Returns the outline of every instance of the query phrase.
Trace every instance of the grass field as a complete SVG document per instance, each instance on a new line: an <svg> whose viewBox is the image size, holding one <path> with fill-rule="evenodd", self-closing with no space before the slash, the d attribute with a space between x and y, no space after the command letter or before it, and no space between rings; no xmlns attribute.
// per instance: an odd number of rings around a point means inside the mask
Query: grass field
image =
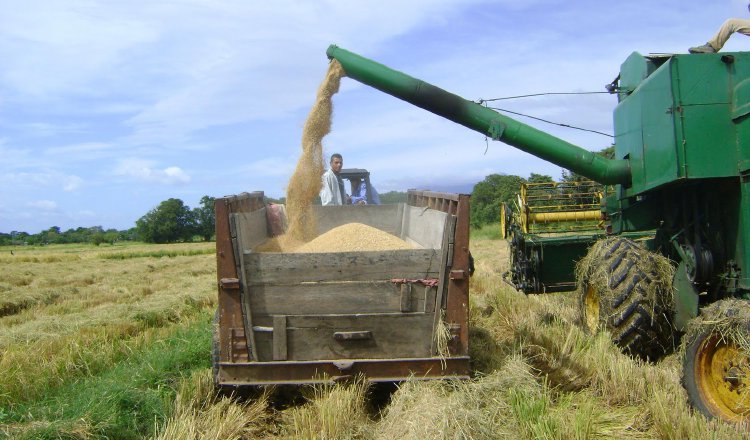
<svg viewBox="0 0 750 440"><path fill-rule="evenodd" d="M275 391L234 400L213 393L210 369L210 329L216 295L214 244L14 247L0 250L0 437L27 439L142 439L264 438L377 439L583 439L606 438L643 439L731 439L750 438L747 428L705 419L689 409L680 381L679 356L674 355L653 366L632 360L610 345L606 333L590 339L576 325L576 299L573 293L526 297L500 281L507 264L507 246L487 229L473 234L471 247L478 268L471 282L471 348L474 379L463 382L402 383L384 406L378 404L383 392L360 383L295 390L291 399Z"/></svg>

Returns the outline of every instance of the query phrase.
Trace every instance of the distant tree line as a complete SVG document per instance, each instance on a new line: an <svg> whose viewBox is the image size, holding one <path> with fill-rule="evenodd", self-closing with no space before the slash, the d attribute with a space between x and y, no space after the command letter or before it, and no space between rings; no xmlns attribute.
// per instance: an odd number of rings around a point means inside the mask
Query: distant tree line
<svg viewBox="0 0 750 440"><path fill-rule="evenodd" d="M215 229L214 197L203 196L200 201L200 206L192 209L181 200L172 198L162 202L155 208L136 221L135 227L120 231L113 229L104 230L101 226L83 227L62 231L60 227L54 226L36 234L30 234L26 232L13 231L9 233L0 233L0 245L32 245L82 243L90 243L97 245L104 243L112 244L119 241L140 241L156 243L167 243L193 241L199 240L210 241L213 237Z"/></svg>
<svg viewBox="0 0 750 440"><path fill-rule="evenodd" d="M0 233L0 245L32 245L55 244L78 243L92 243L96 245L104 243L112 243L118 241L131 240L135 240L135 233L134 229L119 231L115 229L104 229L100 226L86 227L80 227L63 231L57 226L53 226L48 229L35 234L30 234L26 232L13 231L10 233Z"/></svg>
<svg viewBox="0 0 750 440"><path fill-rule="evenodd" d="M173 198L164 201L137 220L134 228L121 231L114 229L105 230L100 226L71 229L63 232L57 225L37 234L14 231L10 233L0 233L0 245L84 243L92 243L96 245L121 241L141 241L155 243L187 242L200 240L207 241L214 239L215 228L214 197L204 196L200 200L200 206L192 209L179 199ZM506 202L512 208L522 182L535 183L555 181L549 176L532 173L528 179L514 175L490 174L474 186L471 197L471 226L476 227L499 222L500 204ZM382 204L402 203L407 201L407 192L391 191L379 195ZM563 169L561 181L580 181L589 179L577 174ZM613 148L610 147L596 153L609 158L613 157ZM266 198L267 202L285 204L285 198L278 199ZM314 203L320 204L319 197Z"/></svg>

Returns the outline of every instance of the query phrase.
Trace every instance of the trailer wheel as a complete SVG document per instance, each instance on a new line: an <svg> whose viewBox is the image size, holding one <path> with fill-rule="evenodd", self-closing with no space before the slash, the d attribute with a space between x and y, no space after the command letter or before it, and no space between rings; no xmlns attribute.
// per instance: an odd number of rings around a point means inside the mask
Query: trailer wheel
<svg viewBox="0 0 750 440"><path fill-rule="evenodd" d="M740 300L724 300L707 307L707 312L692 322L686 339L686 346L683 362L683 376L682 381L692 406L705 415L733 422L741 422L750 420L750 351L747 346L748 336L750 332L750 305ZM739 341L745 341L744 348Z"/></svg>
<svg viewBox="0 0 750 440"><path fill-rule="evenodd" d="M629 239L618 237L594 246L584 261L589 260L589 267L582 268L583 279L580 283L579 300L580 320L585 330L592 334L602 330L608 330L611 334L613 343L629 354L645 360L655 361L674 350L674 332L670 320L669 303L663 298L669 293L657 291L661 286L657 279L657 272L649 269L650 252Z"/></svg>

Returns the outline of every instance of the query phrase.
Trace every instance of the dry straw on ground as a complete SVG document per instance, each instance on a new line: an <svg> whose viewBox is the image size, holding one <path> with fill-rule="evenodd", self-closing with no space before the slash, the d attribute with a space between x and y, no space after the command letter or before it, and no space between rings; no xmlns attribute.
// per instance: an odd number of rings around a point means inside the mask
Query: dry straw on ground
<svg viewBox="0 0 750 440"><path fill-rule="evenodd" d="M76 379L105 371L135 348L149 344L159 330L175 327L192 321L215 302L215 256L208 254L170 258L143 257L120 259L105 258L113 254L155 250L163 247L151 245L130 245L97 248L68 246L17 249L14 256L0 261L0 270L3 274L0 284L0 372L0 406L31 400L43 395L51 388ZM212 248L214 243L162 246L173 251Z"/></svg>
<svg viewBox="0 0 750 440"><path fill-rule="evenodd" d="M266 395L262 395L252 402L245 404L239 403L227 397L217 396L213 387L213 381L210 370L204 370L180 381L177 395L173 403L172 416L158 429L159 433L153 440L183 440L257 438L263 435L262 428L267 421L267 404Z"/></svg>
<svg viewBox="0 0 750 440"><path fill-rule="evenodd" d="M706 332L711 332L719 335L723 341L734 344L746 352L750 353L750 336L747 332L750 328L750 309L746 300L736 299L727 299L713 303L701 310L700 318L690 322L683 344L685 346L693 342L697 337Z"/></svg>
<svg viewBox="0 0 750 440"><path fill-rule="evenodd" d="M307 241L316 235L316 224L312 209L312 202L319 193L322 187L322 176L324 167L322 138L330 132L333 107L332 96L339 91L340 78L344 75L343 67L334 59L330 65L326 76L319 88L315 102L304 125L302 140L302 154L298 161L297 166L288 184L286 206L289 222L288 234L298 240Z"/></svg>
<svg viewBox="0 0 750 440"><path fill-rule="evenodd" d="M404 382L380 414L369 413L361 387L323 386L302 405L291 403L283 407L271 407L263 397L244 401L223 399L213 394L210 369L186 378L169 412L156 428L156 438L252 438L475 439L497 438L520 439L693 439L706 438L734 440L750 437L745 427L709 419L689 409L685 393L680 384L681 360L674 354L654 365L632 360L612 345L606 332L591 337L574 325L577 301L574 292L525 296L502 283L501 276L507 264L506 242L472 238L472 252L478 265L471 283L471 348L473 380L458 382ZM162 329L151 317L158 318L190 303L216 298L215 260L209 255L175 258L137 258L121 261L99 259L99 251L81 251L79 259L45 258L50 252L37 253L39 263L12 264L1 262L5 277L0 283L6 294L17 296L50 288L53 281L77 290L61 290L51 305L45 297L34 297L35 305L0 318L0 335L6 342L0 378L0 409L8 404L40 400L61 383L75 383L83 374L90 378L115 368L134 346L115 343L109 339L133 338L133 332L141 334L139 346L157 345L160 338L148 334L171 332L193 320L184 314L209 312L191 312L186 306ZM96 438L94 422L85 414L75 426L78 431L52 432L49 438ZM11 330L44 316L55 316L64 329L42 326L26 327L25 333L35 338L24 342ZM56 409L27 425L47 424L53 430L60 412ZM0 438L13 427L15 433L25 427L0 418ZM134 313L122 315L118 300L130 305ZM81 373L68 367L84 364L89 370ZM112 323L104 325L96 319L105 314ZM115 346L127 349L120 354L112 354ZM42 348L57 340L59 347ZM151 302L151 297L162 297L164 302ZM205 344L205 357L209 356L210 346Z"/></svg>

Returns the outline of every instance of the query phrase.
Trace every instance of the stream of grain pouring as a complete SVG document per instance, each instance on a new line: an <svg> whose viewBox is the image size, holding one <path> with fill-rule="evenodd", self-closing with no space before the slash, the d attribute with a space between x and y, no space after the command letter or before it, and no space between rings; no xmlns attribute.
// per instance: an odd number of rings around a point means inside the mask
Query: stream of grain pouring
<svg viewBox="0 0 750 440"><path fill-rule="evenodd" d="M324 164L322 138L330 132L333 107L332 96L339 91L340 79L345 73L338 61L332 60L325 78L318 90L316 100L309 114L304 126L302 138L302 154L299 159L295 170L288 183L286 204L289 226L287 233L291 239L306 242L314 238L317 234L317 225L312 210L312 204L322 187L322 175L324 171Z"/></svg>
<svg viewBox="0 0 750 440"><path fill-rule="evenodd" d="M332 97L338 92L341 78L345 73L338 61L333 60L330 64L325 78L319 87L315 102L305 122L302 138L302 153L287 187L286 209L289 227L286 234L269 240L256 248L255 252L331 252L377 250L408 249L414 247L399 238L375 228L359 223L346 224L333 229L317 238L317 225L312 206L322 187L322 176L325 166L322 141L331 129L333 106Z"/></svg>

